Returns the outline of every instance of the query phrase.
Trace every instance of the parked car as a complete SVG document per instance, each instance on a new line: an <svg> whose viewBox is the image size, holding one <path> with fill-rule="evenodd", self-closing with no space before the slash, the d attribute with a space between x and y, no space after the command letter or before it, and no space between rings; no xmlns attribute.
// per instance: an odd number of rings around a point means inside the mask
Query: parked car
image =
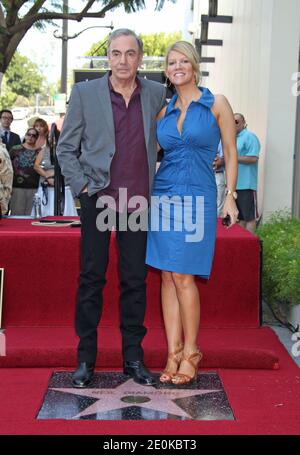
<svg viewBox="0 0 300 455"><path fill-rule="evenodd" d="M12 109L12 113L14 118L14 120L20 120L24 119L28 116L29 112L29 108L25 107L17 107Z"/></svg>

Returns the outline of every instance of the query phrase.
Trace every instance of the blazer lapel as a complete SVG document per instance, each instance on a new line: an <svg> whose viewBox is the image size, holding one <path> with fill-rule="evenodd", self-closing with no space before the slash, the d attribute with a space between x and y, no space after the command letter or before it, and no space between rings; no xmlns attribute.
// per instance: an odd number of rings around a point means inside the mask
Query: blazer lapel
<svg viewBox="0 0 300 455"><path fill-rule="evenodd" d="M144 132L146 147L148 148L149 139L150 135L151 117L150 100L150 92L147 88L144 79L143 79L139 77L139 78L141 85L141 101L143 120L144 128Z"/></svg>
<svg viewBox="0 0 300 455"><path fill-rule="evenodd" d="M103 77L99 79L98 90L97 88L98 105L100 113L100 119L104 119L106 122L108 132L114 143L115 137L114 125L113 114L110 95L108 84L108 80L109 72L103 76Z"/></svg>

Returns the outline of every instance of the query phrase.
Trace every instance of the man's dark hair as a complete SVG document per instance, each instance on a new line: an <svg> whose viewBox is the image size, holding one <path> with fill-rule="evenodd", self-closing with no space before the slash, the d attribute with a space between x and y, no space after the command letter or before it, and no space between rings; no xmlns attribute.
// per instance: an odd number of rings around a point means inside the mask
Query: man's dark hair
<svg viewBox="0 0 300 455"><path fill-rule="evenodd" d="M2 109L0 112L0 118L1 118L3 113L9 113L12 117L13 119L13 116L12 111L11 111L8 109Z"/></svg>

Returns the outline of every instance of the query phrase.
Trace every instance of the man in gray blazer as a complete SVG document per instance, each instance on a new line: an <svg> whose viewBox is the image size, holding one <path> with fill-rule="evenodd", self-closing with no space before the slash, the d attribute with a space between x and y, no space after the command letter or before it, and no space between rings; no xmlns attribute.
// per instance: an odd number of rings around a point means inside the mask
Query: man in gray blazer
<svg viewBox="0 0 300 455"><path fill-rule="evenodd" d="M108 261L109 246L111 230L97 229L96 220L104 209L96 207L97 199L104 196L109 197L118 205L119 201L120 188L126 189L127 201L132 197L139 196L149 200L156 162L156 116L165 104L165 88L161 84L137 77L137 70L143 58L143 43L130 29L119 29L111 33L108 45L108 56L111 72L100 79L76 84L73 88L57 149L57 156L66 181L80 199L81 207L81 267L76 312L76 332L80 339L78 347L78 366L73 376L73 387L87 387L92 380L97 354L97 330L102 310L102 291L106 281L105 277ZM118 208L116 215L116 236L119 248L119 264L121 291L120 302L120 326L122 337L123 371L139 383L145 385L153 385L155 381L143 363L143 350L141 344L147 330L143 325L146 302L146 277L145 254L147 232L143 230L119 229L122 207ZM126 208L126 221L130 216L130 209Z"/></svg>

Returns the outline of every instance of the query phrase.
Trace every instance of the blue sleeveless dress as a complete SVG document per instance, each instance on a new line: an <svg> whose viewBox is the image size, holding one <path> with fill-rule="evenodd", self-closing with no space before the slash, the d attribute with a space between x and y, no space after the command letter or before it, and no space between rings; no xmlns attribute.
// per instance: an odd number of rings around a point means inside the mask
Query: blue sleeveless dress
<svg viewBox="0 0 300 455"><path fill-rule="evenodd" d="M215 116L211 113L211 108L214 103L214 95L206 88L200 87L202 94L197 101L193 101L188 108L182 127L181 135L176 124L181 111L174 106L178 95L173 96L167 107L165 116L157 122L157 132L158 142L164 150L164 156L155 178L151 198L151 203L147 244L146 263L151 266L162 270L180 273L197 275L209 279L213 258L216 233L217 211L217 192L213 167L213 161L216 155L220 137L220 131Z"/></svg>

